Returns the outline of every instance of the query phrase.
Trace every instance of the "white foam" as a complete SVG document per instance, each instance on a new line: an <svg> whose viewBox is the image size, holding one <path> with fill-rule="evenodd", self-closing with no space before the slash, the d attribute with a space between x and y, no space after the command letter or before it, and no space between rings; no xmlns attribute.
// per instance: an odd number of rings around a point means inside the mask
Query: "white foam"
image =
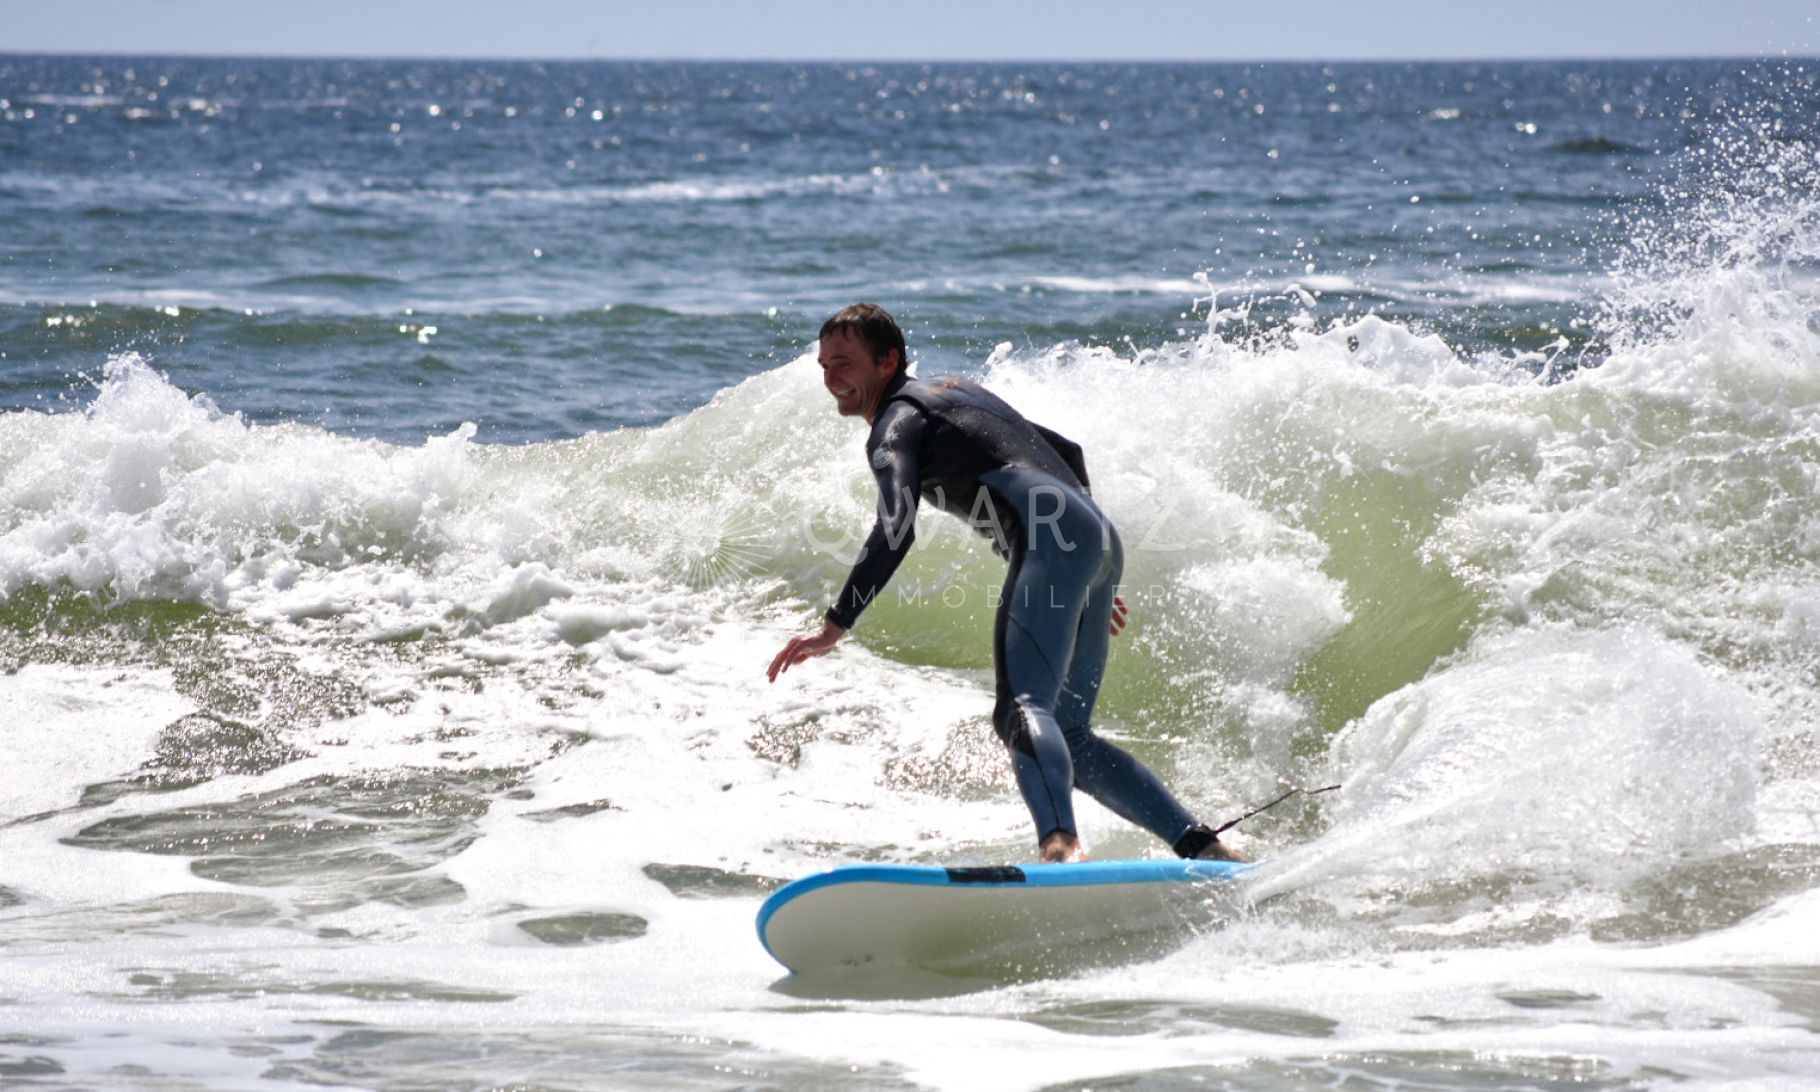
<svg viewBox="0 0 1820 1092"><path fill-rule="evenodd" d="M195 709L194 704L174 692L168 671L139 668L104 669L55 664L27 664L12 674L0 674L0 705L15 712L4 734L8 785L0 811L0 823L77 804L81 787L131 775L139 763L149 759L163 727Z"/></svg>
<svg viewBox="0 0 1820 1092"><path fill-rule="evenodd" d="M1108 277L1092 277L1051 275L1034 277L1031 282L1040 286L1087 294L1154 294L1187 298L1199 293L1204 285L1191 278L1161 278L1135 275Z"/></svg>
<svg viewBox="0 0 1820 1092"><path fill-rule="evenodd" d="M1540 626L1481 639L1460 661L1378 702L1336 741L1329 776L1346 784L1334 827L1315 848L1284 864L1277 883L1303 883L1314 873L1381 871L1433 877L1487 874L1518 868L1562 871L1585 882L1612 883L1689 854L1708 853L1753 833L1761 726L1748 695L1703 667L1685 648L1642 630L1592 633Z"/></svg>
<svg viewBox="0 0 1820 1092"><path fill-rule="evenodd" d="M155 756L158 737L168 725L195 710L193 702L175 692L169 671L132 666L110 668L28 663L12 674L0 674L0 707L10 711L4 730L6 789L0 809L0 880L26 898L28 911L42 912L43 907L85 907L117 900L123 891L142 895L210 886L189 876L183 860L142 854L118 855L98 869L95 852L71 847L58 841L107 813L75 810L88 786L129 778Z"/></svg>

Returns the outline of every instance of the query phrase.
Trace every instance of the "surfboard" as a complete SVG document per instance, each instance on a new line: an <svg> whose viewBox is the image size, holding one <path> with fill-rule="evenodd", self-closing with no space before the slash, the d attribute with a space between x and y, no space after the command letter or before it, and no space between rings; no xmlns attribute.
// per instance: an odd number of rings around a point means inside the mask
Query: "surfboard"
<svg viewBox="0 0 1820 1092"><path fill-rule="evenodd" d="M898 967L960 972L976 969L1044 969L1089 961L1138 958L1188 939L1218 903L1219 888L1252 866L1233 862L1169 859L951 868L907 865L850 865L798 879L775 891L759 910L756 929L767 952L793 973Z"/></svg>

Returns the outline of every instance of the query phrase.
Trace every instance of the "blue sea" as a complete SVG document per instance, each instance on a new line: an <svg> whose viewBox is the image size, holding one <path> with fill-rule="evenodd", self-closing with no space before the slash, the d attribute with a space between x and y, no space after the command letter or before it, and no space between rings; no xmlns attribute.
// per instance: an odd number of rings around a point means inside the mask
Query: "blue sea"
<svg viewBox="0 0 1820 1092"><path fill-rule="evenodd" d="M583 63L0 57L0 1083L19 1088L305 1089L1783 1089L1820 1080L1820 62L1799 60L1220 65ZM921 374L966 373L1084 446L1098 497L1125 537L1132 628L1115 643L1098 727L1153 765L1199 815L1216 824L1299 784L1343 786L1249 819L1234 836L1262 865L1185 919L1174 951L1137 958L1058 935L1057 958L1009 974L788 980L752 934L759 902L784 879L851 861L989 864L1030 860L1034 836L991 730L990 621L1002 565L957 522L926 513L912 558L841 649L766 684L771 655L819 617L867 530L875 500L860 425L836 416L813 357L821 318L862 298L898 315ZM1167 849L1083 799L1083 837L1095 858L1158 856Z"/></svg>

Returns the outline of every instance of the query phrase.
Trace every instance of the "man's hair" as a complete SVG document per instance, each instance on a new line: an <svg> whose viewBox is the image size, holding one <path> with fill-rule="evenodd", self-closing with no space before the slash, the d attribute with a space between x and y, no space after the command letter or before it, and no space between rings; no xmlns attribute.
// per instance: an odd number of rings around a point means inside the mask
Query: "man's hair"
<svg viewBox="0 0 1820 1092"><path fill-rule="evenodd" d="M895 349L899 355L899 371L903 371L907 364L907 353L904 336L892 316L879 305L868 302L859 302L843 308L825 321L818 336L823 340L840 331L849 331L861 338L875 359L882 360L889 351Z"/></svg>

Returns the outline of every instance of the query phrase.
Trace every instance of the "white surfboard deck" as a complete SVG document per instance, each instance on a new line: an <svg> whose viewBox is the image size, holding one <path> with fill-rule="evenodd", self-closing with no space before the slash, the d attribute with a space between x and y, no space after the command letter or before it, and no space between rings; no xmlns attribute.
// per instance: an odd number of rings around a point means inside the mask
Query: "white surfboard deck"
<svg viewBox="0 0 1820 1092"><path fill-rule="evenodd" d="M1071 962L1088 951L1102 958L1141 958L1163 944L1187 939L1218 897L1218 888L1252 866L1228 862L1172 859L1103 861L948 869L936 866L850 865L798 879L770 895L756 919L760 938L769 953L793 973L862 968L907 967L943 971L993 967L1036 967Z"/></svg>

